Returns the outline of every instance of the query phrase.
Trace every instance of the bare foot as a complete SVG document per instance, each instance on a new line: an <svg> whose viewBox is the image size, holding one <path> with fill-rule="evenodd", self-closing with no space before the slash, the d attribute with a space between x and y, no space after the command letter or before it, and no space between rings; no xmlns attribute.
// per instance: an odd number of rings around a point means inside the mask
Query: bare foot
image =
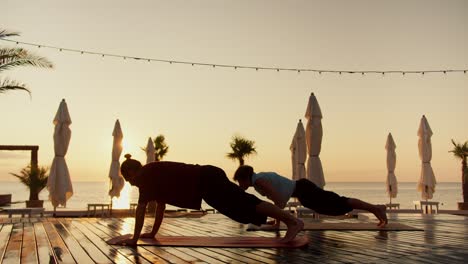
<svg viewBox="0 0 468 264"><path fill-rule="evenodd" d="M303 229L304 225L303 221L299 219L296 219L295 223L287 226L288 228L286 233L283 239L281 239L282 244L283 243L287 243L293 240L299 232Z"/></svg>
<svg viewBox="0 0 468 264"><path fill-rule="evenodd" d="M379 223L378 226L381 227L385 227L388 223L388 221L386 213L386 206L384 205L375 205L376 209L373 212L375 216L379 219Z"/></svg>

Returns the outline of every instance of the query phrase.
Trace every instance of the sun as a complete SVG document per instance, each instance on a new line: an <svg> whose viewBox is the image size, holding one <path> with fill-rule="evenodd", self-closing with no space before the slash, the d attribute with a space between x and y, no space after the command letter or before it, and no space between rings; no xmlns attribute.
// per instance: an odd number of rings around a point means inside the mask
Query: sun
<svg viewBox="0 0 468 264"><path fill-rule="evenodd" d="M117 209L126 209L130 208L130 203L131 189L130 185L126 182L125 183L124 188L121 190L120 195L117 199L117 197L113 197L112 200L112 208Z"/></svg>

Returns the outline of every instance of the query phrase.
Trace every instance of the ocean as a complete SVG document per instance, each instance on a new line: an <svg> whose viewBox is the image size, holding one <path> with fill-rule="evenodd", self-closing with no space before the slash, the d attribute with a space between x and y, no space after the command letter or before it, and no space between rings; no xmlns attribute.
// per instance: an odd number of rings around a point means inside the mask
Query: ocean
<svg viewBox="0 0 468 264"><path fill-rule="evenodd" d="M385 191L385 184L377 182L329 182L325 187L326 190L330 190L344 196L356 198L372 203L388 203L389 199ZM73 182L74 195L67 202L66 209L81 210L86 209L88 203L109 203L110 199L107 194L109 186L108 182ZM441 202L440 209L447 209L445 210L457 209L457 202L462 202L462 194L461 183L454 183L445 182L437 184L433 200ZM400 203L401 209L409 209L414 208L412 202L420 199L420 193L417 192L416 186L416 182L403 182L398 185L399 190L397 198L391 200L393 203ZM13 208L20 208L25 206L24 201L28 199L29 193L28 189L18 182L0 182L0 194L12 194ZM114 208L128 208L130 203L138 201L138 189L127 184L118 200L114 198L113 205ZM40 194L40 199L45 200L44 207L48 210L53 209L51 204L48 200L48 192L45 188ZM254 188L250 188L247 192L255 194ZM207 204L203 204L203 208L209 208ZM260 199L262 197L257 194Z"/></svg>

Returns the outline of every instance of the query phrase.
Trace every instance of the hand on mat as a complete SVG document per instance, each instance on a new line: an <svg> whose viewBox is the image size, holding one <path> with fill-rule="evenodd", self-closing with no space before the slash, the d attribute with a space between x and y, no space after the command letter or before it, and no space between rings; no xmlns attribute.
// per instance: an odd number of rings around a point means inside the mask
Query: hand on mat
<svg viewBox="0 0 468 264"><path fill-rule="evenodd" d="M140 235L140 238L155 238L155 235L157 235L150 232L148 233L144 233Z"/></svg>
<svg viewBox="0 0 468 264"><path fill-rule="evenodd" d="M132 238L128 239L124 239L116 243L118 245L126 246L135 247L137 243L137 240L135 240Z"/></svg>

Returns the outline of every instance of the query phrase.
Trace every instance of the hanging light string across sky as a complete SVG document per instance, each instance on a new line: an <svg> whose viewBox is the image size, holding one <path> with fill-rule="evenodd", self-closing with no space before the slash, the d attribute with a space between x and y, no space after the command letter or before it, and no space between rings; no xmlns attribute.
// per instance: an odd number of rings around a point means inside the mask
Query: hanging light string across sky
<svg viewBox="0 0 468 264"><path fill-rule="evenodd" d="M387 70L389 71L378 70L326 70L306 68L296 68L274 67L255 66L243 65L222 64L188 61L173 60L153 58L129 56L116 54L95 52L83 50L59 47L19 41L7 39L0 39L0 40L15 43L19 45L33 46L39 48L53 49L61 52L65 51L70 52L89 55L96 55L102 57L108 57L121 58L125 60L132 60L152 62L157 62L173 64L182 64L186 65L224 68L241 69L250 69L258 71L260 70L277 71L290 71L299 73L304 72L312 72L320 74L325 73L340 74L379 74L383 75L388 74L421 74L423 75L429 73L466 73L468 69L453 69L431 70L413 70L409 71L401 70Z"/></svg>

